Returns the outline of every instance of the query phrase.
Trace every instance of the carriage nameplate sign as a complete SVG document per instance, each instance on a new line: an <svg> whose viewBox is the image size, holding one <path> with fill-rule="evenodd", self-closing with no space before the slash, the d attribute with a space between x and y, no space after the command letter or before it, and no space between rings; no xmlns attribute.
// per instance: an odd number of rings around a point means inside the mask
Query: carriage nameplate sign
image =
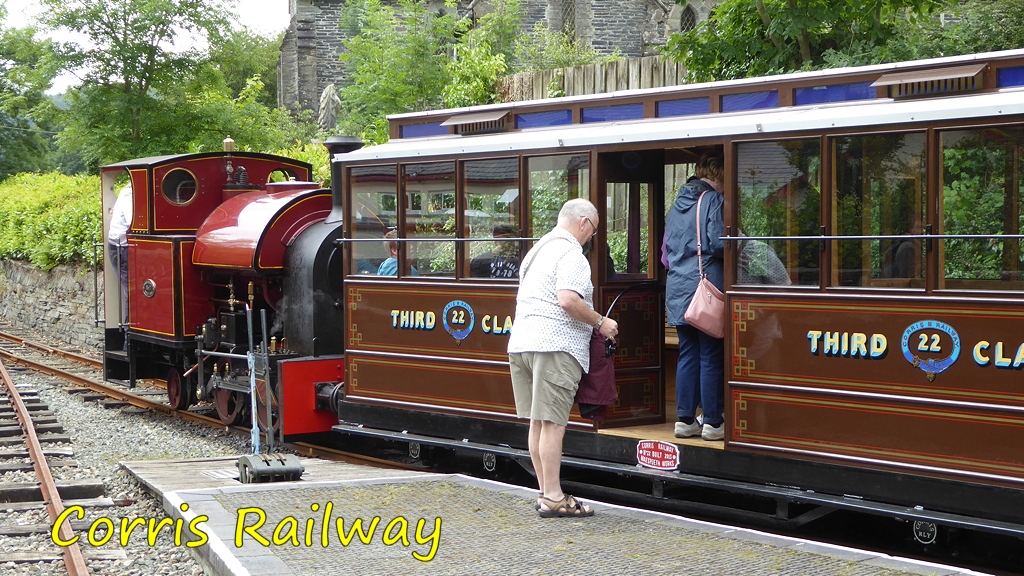
<svg viewBox="0 0 1024 576"><path fill-rule="evenodd" d="M675 470L679 464L679 448L674 444L660 441L650 440L642 440L637 443L636 457L638 464L642 466L662 470Z"/></svg>

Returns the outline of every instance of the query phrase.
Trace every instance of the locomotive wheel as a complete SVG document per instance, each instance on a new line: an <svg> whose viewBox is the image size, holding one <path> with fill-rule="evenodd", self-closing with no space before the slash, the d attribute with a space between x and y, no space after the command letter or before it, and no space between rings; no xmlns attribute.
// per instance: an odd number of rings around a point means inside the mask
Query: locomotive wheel
<svg viewBox="0 0 1024 576"><path fill-rule="evenodd" d="M266 406L267 390L267 385L263 382L257 381L256 387L257 397L256 408L257 406L257 420L261 429L265 431L268 429L267 422L267 410ZM276 434L280 429L280 424L279 405L275 394L270 394L271 408L272 431Z"/></svg>
<svg viewBox="0 0 1024 576"><path fill-rule="evenodd" d="M249 400L248 395L241 392L223 389L218 389L213 392L213 399L216 411L219 418L224 424L230 426L239 424L243 420L245 409L249 404Z"/></svg>
<svg viewBox="0 0 1024 576"><path fill-rule="evenodd" d="M191 399L193 395L189 380L181 377L177 368L173 367L169 369L167 377L167 386L168 400L171 407L177 410L186 410L191 403Z"/></svg>

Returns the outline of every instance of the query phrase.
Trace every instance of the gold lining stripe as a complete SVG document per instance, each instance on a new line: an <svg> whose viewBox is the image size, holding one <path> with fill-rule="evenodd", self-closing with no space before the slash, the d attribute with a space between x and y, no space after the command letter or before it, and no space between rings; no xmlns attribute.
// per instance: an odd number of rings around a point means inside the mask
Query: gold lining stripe
<svg viewBox="0 0 1024 576"><path fill-rule="evenodd" d="M764 434L757 434L743 433L742 438L769 442L773 441L777 444L799 446L814 448L826 448L837 451L858 454L869 454L899 459L959 465L987 469L1024 473L1024 466L1010 463L1003 464L998 461L994 461L946 457L933 453L918 453L889 448L858 446L852 446L824 441L820 441L795 439Z"/></svg>
<svg viewBox="0 0 1024 576"><path fill-rule="evenodd" d="M854 382L834 379L781 375L775 373L757 372L751 369L748 373L753 376L760 376L767 382L778 380L785 382L823 384L845 389L859 387L886 390L901 390L917 392L925 392L943 396L954 396L988 398L1004 400L1010 400L1024 403L1024 394L1015 394L965 390L961 389L946 389L903 383L871 381L867 382L861 381ZM745 385L744 381L730 381L730 384ZM821 390L827 393L827 388Z"/></svg>
<svg viewBox="0 0 1024 576"><path fill-rule="evenodd" d="M906 414L925 417L982 422L1004 426L1024 427L1024 417L1015 419L1006 417L974 415L954 410L936 410L907 408L881 404L876 404L852 401L844 402L825 400L819 400L797 396L781 396L755 392L742 391L737 399L756 399L814 406L829 406L880 413Z"/></svg>

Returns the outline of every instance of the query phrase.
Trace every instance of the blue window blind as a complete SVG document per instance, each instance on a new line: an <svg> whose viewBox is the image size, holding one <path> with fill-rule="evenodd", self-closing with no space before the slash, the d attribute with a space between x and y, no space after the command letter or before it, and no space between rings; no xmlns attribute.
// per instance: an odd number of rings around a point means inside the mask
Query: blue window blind
<svg viewBox="0 0 1024 576"><path fill-rule="evenodd" d="M441 126L441 122L428 123L404 125L400 126L400 138L411 138L431 136L442 135L447 135L449 132L447 127Z"/></svg>
<svg viewBox="0 0 1024 576"><path fill-rule="evenodd" d="M572 115L571 110L555 110L557 111L538 112L519 114L516 115L515 125L517 129L533 128L540 127L563 125L572 123Z"/></svg>
<svg viewBox="0 0 1024 576"><path fill-rule="evenodd" d="M705 114L710 113L710 101L709 97L701 97L699 98L693 98L665 101L660 101L656 103L656 117L662 117L684 116L688 115Z"/></svg>
<svg viewBox="0 0 1024 576"><path fill-rule="evenodd" d="M802 105L871 99L876 97L876 89L871 86L871 82L854 83L804 88L796 88L794 96L794 105Z"/></svg>
<svg viewBox="0 0 1024 576"><path fill-rule="evenodd" d="M721 97L721 105L722 112L730 112L756 109L773 108L779 106L779 95L777 90L773 90L739 94L727 95Z"/></svg>
<svg viewBox="0 0 1024 576"><path fill-rule="evenodd" d="M599 122L639 119L644 117L644 107L642 103L636 103L632 104L628 104L598 107L586 108L582 109L582 119L583 123Z"/></svg>
<svg viewBox="0 0 1024 576"><path fill-rule="evenodd" d="M998 70L998 86L1003 87L1020 86L1024 85L1024 66L1017 67L999 68Z"/></svg>

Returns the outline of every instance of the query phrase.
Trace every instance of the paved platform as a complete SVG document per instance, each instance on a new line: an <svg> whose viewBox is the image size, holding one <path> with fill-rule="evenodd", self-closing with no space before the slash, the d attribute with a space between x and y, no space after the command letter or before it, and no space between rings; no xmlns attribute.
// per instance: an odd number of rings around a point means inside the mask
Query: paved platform
<svg viewBox="0 0 1024 576"><path fill-rule="evenodd" d="M197 526L210 540L194 550L211 575L297 575L374 574L411 576L421 574L588 574L824 575L977 574L952 567L902 559L865 551L825 545L671 515L593 502L597 515L584 519L541 519L533 509L536 492L515 486L461 476L386 470L349 464L307 461L307 473L300 482L245 485L226 477L234 458L176 462L127 462L122 465L163 498L165 511L188 522L200 514L210 518Z"/></svg>

